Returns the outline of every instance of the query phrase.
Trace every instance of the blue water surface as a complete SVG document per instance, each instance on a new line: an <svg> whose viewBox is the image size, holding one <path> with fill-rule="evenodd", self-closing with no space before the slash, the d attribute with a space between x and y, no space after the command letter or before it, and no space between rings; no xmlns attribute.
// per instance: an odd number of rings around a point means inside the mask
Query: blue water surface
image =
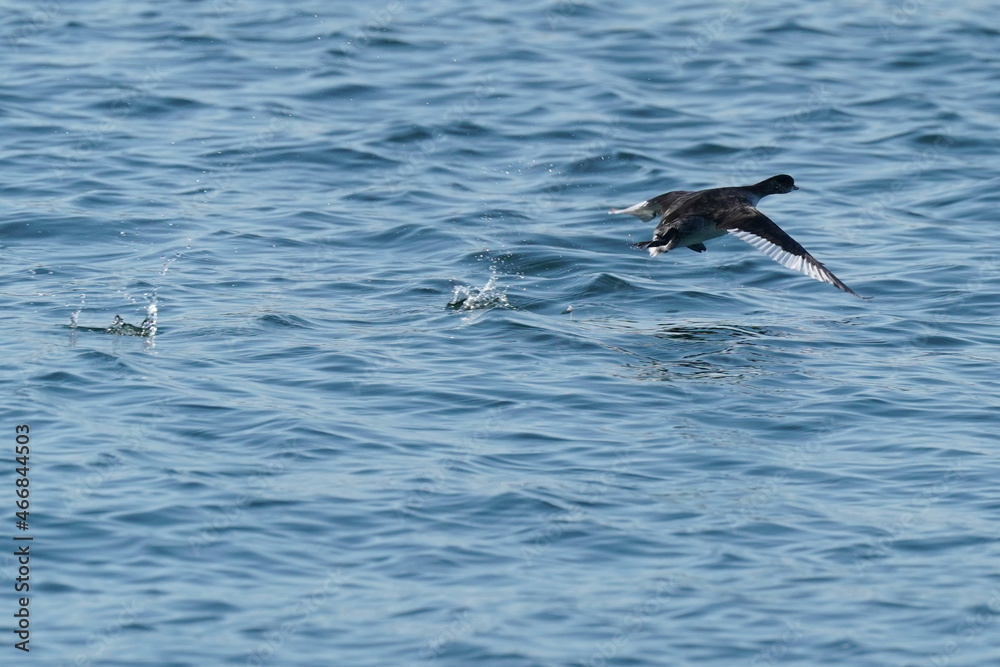
<svg viewBox="0 0 1000 667"><path fill-rule="evenodd" d="M380 2L92 2L0 3L0 185L0 284L3 400L0 534L32 537L30 654L14 648L18 566L11 547L0 558L4 665L269 665L348 666L999 665L1000 549L998 545L1000 394L1000 187L1000 37L989 2L851 1L837 3L520 0L504 3L407 0ZM793 175L801 190L762 201L762 209L869 302L784 268L735 237L718 239L702 254L679 250L653 260L629 244L649 239L653 224L606 213L665 191L751 183L781 172ZM29 530L15 528L15 426L31 426Z"/></svg>

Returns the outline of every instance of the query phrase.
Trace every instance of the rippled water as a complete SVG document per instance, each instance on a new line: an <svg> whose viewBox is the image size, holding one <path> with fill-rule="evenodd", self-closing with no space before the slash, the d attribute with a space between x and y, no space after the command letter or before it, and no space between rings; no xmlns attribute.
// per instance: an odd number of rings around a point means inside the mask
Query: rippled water
<svg viewBox="0 0 1000 667"><path fill-rule="evenodd" d="M395 0L384 5L310 2L108 2L4 4L0 27L3 204L0 273L8 466L2 474L9 535L14 536L14 425L31 426L32 639L28 656L4 640L2 664L93 665L985 665L1000 662L997 520L1000 271L996 142L1000 37L992 4L523 1L490 5ZM677 251L653 260L629 245L648 238L652 225L606 212L665 191L755 182L776 173L792 173L802 190L763 201L762 208L869 303L785 269L737 239L717 239L704 254ZM3 615L16 611L14 556L0 556Z"/></svg>

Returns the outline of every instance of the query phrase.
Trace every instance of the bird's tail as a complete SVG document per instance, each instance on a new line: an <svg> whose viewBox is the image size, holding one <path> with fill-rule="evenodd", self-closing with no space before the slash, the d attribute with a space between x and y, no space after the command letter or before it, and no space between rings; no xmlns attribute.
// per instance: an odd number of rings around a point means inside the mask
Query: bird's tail
<svg viewBox="0 0 1000 667"><path fill-rule="evenodd" d="M628 207L619 209L613 208L609 210L609 214L625 214L632 215L643 221L649 221L659 213L658 209L650 208L648 201L644 201Z"/></svg>

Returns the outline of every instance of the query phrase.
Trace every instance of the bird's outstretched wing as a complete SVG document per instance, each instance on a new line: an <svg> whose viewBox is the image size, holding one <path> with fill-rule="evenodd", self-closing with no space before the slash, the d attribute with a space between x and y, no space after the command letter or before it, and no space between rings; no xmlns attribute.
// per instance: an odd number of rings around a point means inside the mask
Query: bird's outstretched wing
<svg viewBox="0 0 1000 667"><path fill-rule="evenodd" d="M859 298L866 299L853 291L776 224L766 216L755 209L748 209L723 221L722 226L730 233L760 250L777 262L789 268L800 272L817 280L831 284L838 288Z"/></svg>

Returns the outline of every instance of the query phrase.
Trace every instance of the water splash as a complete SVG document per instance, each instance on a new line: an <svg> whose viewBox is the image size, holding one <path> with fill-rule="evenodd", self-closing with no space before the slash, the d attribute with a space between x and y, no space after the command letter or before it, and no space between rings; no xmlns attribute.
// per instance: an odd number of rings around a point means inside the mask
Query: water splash
<svg viewBox="0 0 1000 667"><path fill-rule="evenodd" d="M70 327L74 329L78 327L78 322L79 316L85 306L86 298L86 294L81 294L79 307L71 313L70 320Z"/></svg>
<svg viewBox="0 0 1000 667"><path fill-rule="evenodd" d="M145 338L150 345L155 344L155 337L157 330L157 321L158 311L155 294L153 294L147 306L145 319L138 325L132 324L123 319L120 315L116 315L110 326L102 327L80 326L78 322L82 307L71 313L69 327L75 331L80 331L127 336L136 336Z"/></svg>
<svg viewBox="0 0 1000 667"><path fill-rule="evenodd" d="M159 272L160 277L161 276L165 275L169 270L172 264L183 257L183 253L179 250L175 250L173 256L168 258L162 258L164 262ZM190 243L185 247L190 250Z"/></svg>
<svg viewBox="0 0 1000 667"><path fill-rule="evenodd" d="M156 294L155 292L148 298L150 299L146 310L146 317L140 326L146 333L142 334L152 339L156 336L157 326L158 311Z"/></svg>
<svg viewBox="0 0 1000 667"><path fill-rule="evenodd" d="M505 286L498 285L498 276L494 268L488 282L481 288L465 285L459 285L454 288L452 297L448 304L450 309L467 311L487 309L496 307L505 308L510 307L505 290Z"/></svg>
<svg viewBox="0 0 1000 667"><path fill-rule="evenodd" d="M117 335L144 336L148 335L147 322L145 319L140 326L133 325L127 322L118 315L116 315L111 326L104 330L105 333Z"/></svg>

